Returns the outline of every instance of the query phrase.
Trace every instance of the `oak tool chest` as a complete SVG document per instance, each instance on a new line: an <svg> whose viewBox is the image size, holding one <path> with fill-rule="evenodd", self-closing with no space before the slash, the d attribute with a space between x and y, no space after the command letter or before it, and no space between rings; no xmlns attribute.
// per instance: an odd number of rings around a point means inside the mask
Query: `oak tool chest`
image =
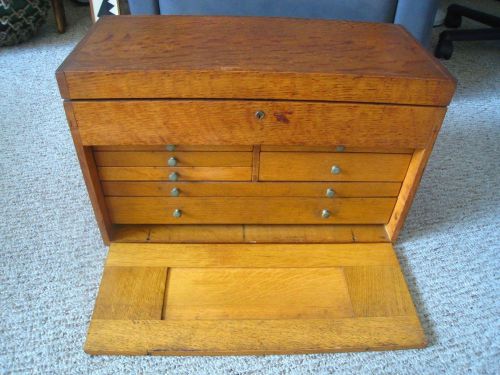
<svg viewBox="0 0 500 375"><path fill-rule="evenodd" d="M419 348L427 343L393 248L408 211L455 88L455 81L444 68L399 25L252 17L125 16L100 19L63 63L56 74L79 161L104 242L110 246L84 350L91 354L187 355L299 353Z"/></svg>

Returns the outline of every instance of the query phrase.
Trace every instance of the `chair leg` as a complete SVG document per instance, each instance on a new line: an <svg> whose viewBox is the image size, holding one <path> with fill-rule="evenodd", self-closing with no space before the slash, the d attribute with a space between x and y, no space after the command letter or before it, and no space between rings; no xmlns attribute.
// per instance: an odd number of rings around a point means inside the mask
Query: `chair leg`
<svg viewBox="0 0 500 375"><path fill-rule="evenodd" d="M493 40L500 40L500 28L487 28L483 29L475 29L453 30L447 30L440 33L438 43L435 49L435 56L439 58L450 59L453 52L453 41L470 41Z"/></svg>
<svg viewBox="0 0 500 375"><path fill-rule="evenodd" d="M57 29L58 33L65 33L66 23L65 13L64 9L63 0L51 0L53 11L54 12Z"/></svg>
<svg viewBox="0 0 500 375"><path fill-rule="evenodd" d="M476 21L491 27L500 27L500 17L495 16L456 4L453 4L448 7L446 17L444 22L446 27L451 28L456 28L460 26L461 22L461 17L465 17Z"/></svg>

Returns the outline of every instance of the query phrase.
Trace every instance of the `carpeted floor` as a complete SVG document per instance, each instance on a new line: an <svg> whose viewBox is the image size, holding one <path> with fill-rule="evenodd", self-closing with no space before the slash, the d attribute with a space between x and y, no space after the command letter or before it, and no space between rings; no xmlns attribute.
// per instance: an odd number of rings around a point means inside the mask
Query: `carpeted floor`
<svg viewBox="0 0 500 375"><path fill-rule="evenodd" d="M450 107L441 133L402 235L395 246L430 343L427 349L395 352L253 357L91 357L84 354L82 347L101 275L106 249L101 242L74 152L54 77L54 71L91 24L86 9L67 2L69 29L65 35L56 34L52 18L35 39L25 44L0 50L0 271L0 373L154 373L163 372L188 374L211 373L356 373L425 374L500 373L499 300L500 200L498 190L500 183L500 44L496 42L457 43L454 56L446 65L458 79L458 91ZM500 11L498 1L470 1L479 8Z"/></svg>

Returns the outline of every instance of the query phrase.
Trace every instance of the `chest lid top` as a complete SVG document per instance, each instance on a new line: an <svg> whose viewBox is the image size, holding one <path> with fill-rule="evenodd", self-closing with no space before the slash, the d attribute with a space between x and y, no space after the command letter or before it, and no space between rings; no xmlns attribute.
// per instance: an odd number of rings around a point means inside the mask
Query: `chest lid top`
<svg viewBox="0 0 500 375"><path fill-rule="evenodd" d="M144 98L286 99L409 104L443 106L449 104L456 83L446 70L400 25L340 21L279 18L237 17L159 16L121 16L103 18L96 23L85 37L59 68L57 76L62 96L67 99Z"/></svg>

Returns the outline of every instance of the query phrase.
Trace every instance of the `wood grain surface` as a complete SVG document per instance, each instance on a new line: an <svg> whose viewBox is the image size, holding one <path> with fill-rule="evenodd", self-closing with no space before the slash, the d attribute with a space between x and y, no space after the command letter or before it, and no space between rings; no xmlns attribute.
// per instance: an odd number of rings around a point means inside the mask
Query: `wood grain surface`
<svg viewBox="0 0 500 375"><path fill-rule="evenodd" d="M421 148L425 146L433 128L442 121L446 109L438 107L348 103L302 102L282 101L198 100L104 100L100 101L73 101L75 119L84 145L156 145L160 144L237 145L245 144L262 145L297 145L308 146L343 145L349 147L407 148ZM267 114L260 120L254 116L257 111L263 111Z"/></svg>
<svg viewBox="0 0 500 375"><path fill-rule="evenodd" d="M84 147L81 141L80 134L76 125L72 106L70 102L65 102L64 108L74 145L79 162L83 177L94 213L102 238L105 244L109 244L112 236L113 227L108 214L96 166L91 147Z"/></svg>
<svg viewBox="0 0 500 375"><path fill-rule="evenodd" d="M331 182L327 183L321 182L261 182L257 183L249 182L167 182L145 181L102 181L102 188L105 196L156 196L169 197L173 188L177 188L181 197L258 197L326 197L326 189L333 189L336 197L397 197L402 183L395 182Z"/></svg>
<svg viewBox="0 0 500 375"><path fill-rule="evenodd" d="M175 152L183 152L187 151L194 152L233 152L253 151L253 145L196 145L174 144ZM154 145L125 145L103 146L93 146L94 151L168 151L168 148L173 144L156 144Z"/></svg>
<svg viewBox="0 0 500 375"><path fill-rule="evenodd" d="M112 242L134 243L138 242L161 243L370 243L389 242L383 225L247 225L210 225L206 224L196 225L142 225L115 225Z"/></svg>
<svg viewBox="0 0 500 375"><path fill-rule="evenodd" d="M170 320L225 319L319 319L354 316L342 268L212 268L208 269L198 268L170 268L169 283L165 296L163 317Z"/></svg>
<svg viewBox="0 0 500 375"><path fill-rule="evenodd" d="M408 148L380 148L358 147L345 147L344 145L324 146L288 146L266 145L261 146L261 151L288 152L322 152L341 153L345 152L352 153L387 153L410 154L415 150Z"/></svg>
<svg viewBox="0 0 500 375"><path fill-rule="evenodd" d="M344 224L386 224L396 202L396 198L340 198L330 199L326 198L256 197L217 197L187 198L181 197L171 198L149 197L106 197L106 202L112 222L118 224L327 224L331 223ZM182 216L178 218L172 215L175 209L182 210ZM325 208L331 213L329 218L322 218L322 212Z"/></svg>
<svg viewBox="0 0 500 375"><path fill-rule="evenodd" d="M252 166L252 152L163 152L155 151L149 152L145 151L127 152L94 152L94 157L98 166L168 166L168 159L175 158L178 167L189 167L193 166L202 167Z"/></svg>
<svg viewBox="0 0 500 375"><path fill-rule="evenodd" d="M179 181L250 181L252 177L252 166L247 167L98 167L98 172L101 180L106 181L129 181L133 180L168 181L169 177L172 173L177 173Z"/></svg>
<svg viewBox="0 0 500 375"><path fill-rule="evenodd" d="M61 92L65 98L79 99L126 98L243 98L348 101L417 104L445 106L450 100L456 84L445 68L399 25L375 23L356 23L344 21L243 17L195 17L191 16L135 17L107 17L99 21L89 34L68 57L58 70Z"/></svg>
<svg viewBox="0 0 500 375"><path fill-rule="evenodd" d="M390 219L386 226L386 230L389 238L394 242L396 241L411 207L426 166L429 159L441 127L441 123L437 124L432 133L425 148L417 150L416 149L413 155L404 181L403 182L397 201Z"/></svg>
<svg viewBox="0 0 500 375"><path fill-rule="evenodd" d="M406 154L390 154L342 153L311 153L289 152L262 152L260 158L260 180L265 181L399 181L403 181L412 155ZM332 174L332 166L337 166L341 171L337 174Z"/></svg>
<svg viewBox="0 0 500 375"><path fill-rule="evenodd" d="M180 355L299 353L368 350L380 350L421 347L425 345L425 337L400 270L397 259L390 244L284 245L212 244L187 245L163 244L113 244L110 249L100 290L85 346L86 352L92 354L137 354ZM137 282L123 283L126 279Z"/></svg>

